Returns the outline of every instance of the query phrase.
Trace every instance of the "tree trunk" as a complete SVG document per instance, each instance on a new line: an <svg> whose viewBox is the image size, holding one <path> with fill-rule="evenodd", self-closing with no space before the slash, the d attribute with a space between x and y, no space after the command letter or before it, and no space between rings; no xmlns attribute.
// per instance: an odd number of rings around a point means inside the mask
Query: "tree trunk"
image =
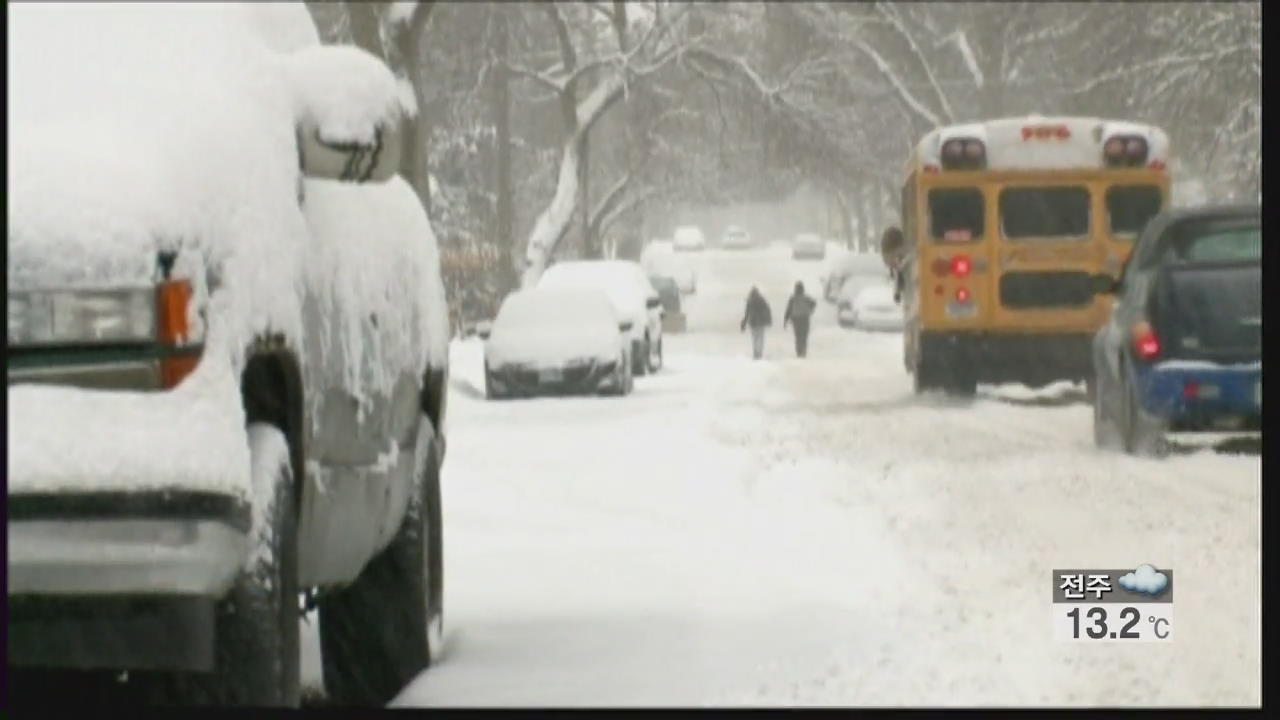
<svg viewBox="0 0 1280 720"><path fill-rule="evenodd" d="M424 208L430 217L431 201L429 174L429 143L431 132L430 116L427 110L423 89L423 72L421 53L434 3L430 0L420 0L406 26L401 29L396 40L405 77L413 91L417 110L411 121L404 123L404 155L401 160L400 173L416 191Z"/></svg>
<svg viewBox="0 0 1280 720"><path fill-rule="evenodd" d="M581 238L583 257L588 258L599 258L601 254L593 229L590 216L589 187L590 177L589 146L590 130L582 131L579 150L579 196L578 200L580 213Z"/></svg>
<svg viewBox="0 0 1280 720"><path fill-rule="evenodd" d="M513 288L517 280L514 259L513 206L511 167L510 113L510 79L508 73L504 72L500 65L494 74L493 93L496 145L496 206L495 211L496 219L495 238L499 252L500 289L504 292ZM500 64L506 61L509 53L507 12L508 6L500 5L495 7L495 52Z"/></svg>
<svg viewBox="0 0 1280 720"><path fill-rule="evenodd" d="M386 54L382 46L379 28L379 3L369 2L347 2L352 37L355 45L385 61Z"/></svg>

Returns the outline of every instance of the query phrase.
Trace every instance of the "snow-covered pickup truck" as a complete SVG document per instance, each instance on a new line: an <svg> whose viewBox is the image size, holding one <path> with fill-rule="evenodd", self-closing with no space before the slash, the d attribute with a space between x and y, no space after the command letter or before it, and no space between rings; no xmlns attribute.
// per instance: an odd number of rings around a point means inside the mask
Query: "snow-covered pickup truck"
<svg viewBox="0 0 1280 720"><path fill-rule="evenodd" d="M8 231L8 654L11 700L51 685L43 704L80 691L56 682L69 669L126 680L145 699L171 703L298 704L301 600L318 607L325 687L337 703L384 704L439 654L442 624L440 468L444 453L447 317L436 242L416 193L397 175L399 126L414 107L385 64L355 47L322 47L304 4L31 4L10 7Z"/></svg>

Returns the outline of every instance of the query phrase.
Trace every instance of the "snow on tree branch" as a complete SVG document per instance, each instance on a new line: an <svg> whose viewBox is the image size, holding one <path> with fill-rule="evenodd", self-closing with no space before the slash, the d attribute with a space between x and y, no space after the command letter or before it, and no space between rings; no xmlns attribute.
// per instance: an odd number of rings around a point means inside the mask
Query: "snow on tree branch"
<svg viewBox="0 0 1280 720"><path fill-rule="evenodd" d="M945 118L949 122L954 122L956 116L950 105L945 92L939 84L928 59L919 46L914 36L905 26L896 9L883 2L876 2L875 7L889 22L892 27L906 40L911 50L924 70L927 79L939 101Z"/></svg>

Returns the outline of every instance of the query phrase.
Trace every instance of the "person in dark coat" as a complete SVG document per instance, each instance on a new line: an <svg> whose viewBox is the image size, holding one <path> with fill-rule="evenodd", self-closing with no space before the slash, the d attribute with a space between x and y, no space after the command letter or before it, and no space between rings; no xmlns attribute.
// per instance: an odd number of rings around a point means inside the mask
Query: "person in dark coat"
<svg viewBox="0 0 1280 720"><path fill-rule="evenodd" d="M745 331L749 325L751 329L753 356L756 360L762 358L765 329L772 324L771 310L769 305L757 288L753 286L747 298L745 311L740 330Z"/></svg>
<svg viewBox="0 0 1280 720"><path fill-rule="evenodd" d="M816 308L817 302L805 294L802 282L796 282L794 294L790 298L785 310L783 328L789 324L794 328L796 352L798 357L806 357L807 351L807 343L810 327L810 318Z"/></svg>

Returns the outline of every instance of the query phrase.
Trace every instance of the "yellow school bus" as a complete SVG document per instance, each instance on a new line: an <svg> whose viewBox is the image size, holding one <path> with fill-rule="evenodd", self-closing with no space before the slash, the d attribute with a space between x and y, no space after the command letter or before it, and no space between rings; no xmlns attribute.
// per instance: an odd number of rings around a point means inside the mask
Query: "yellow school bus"
<svg viewBox="0 0 1280 720"><path fill-rule="evenodd" d="M900 272L904 317L904 361L918 392L933 389L971 396L977 383L1019 382L1035 387L1059 380L1086 381L1091 389L1090 341L1109 311L1110 298L1093 293L1098 274L1117 276L1145 222L1170 202L1169 142L1165 131L1151 125L1094 118L1029 116L942 127L927 133L914 149L907 164L901 199L904 245Z"/></svg>

